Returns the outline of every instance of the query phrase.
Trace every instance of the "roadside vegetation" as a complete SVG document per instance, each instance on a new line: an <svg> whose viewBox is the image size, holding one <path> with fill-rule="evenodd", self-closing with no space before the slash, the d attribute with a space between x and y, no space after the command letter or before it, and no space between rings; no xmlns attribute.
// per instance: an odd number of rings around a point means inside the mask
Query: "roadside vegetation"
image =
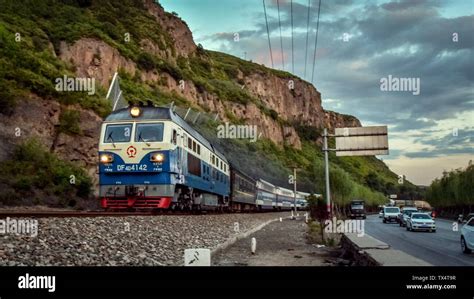
<svg viewBox="0 0 474 299"><path fill-rule="evenodd" d="M434 180L426 191L426 197L428 202L438 210L440 211L441 215L453 216L457 216L457 214L466 214L470 212L474 212L474 165L471 159L466 168L462 168L443 172L443 176Z"/></svg>

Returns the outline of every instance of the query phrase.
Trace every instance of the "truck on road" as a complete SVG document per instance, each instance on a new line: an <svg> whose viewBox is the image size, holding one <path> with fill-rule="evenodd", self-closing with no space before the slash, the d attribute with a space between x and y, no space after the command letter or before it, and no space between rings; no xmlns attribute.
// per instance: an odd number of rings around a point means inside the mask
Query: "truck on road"
<svg viewBox="0 0 474 299"><path fill-rule="evenodd" d="M365 205L365 201L363 200L352 200L350 206L350 218L353 219L359 218L366 219Z"/></svg>

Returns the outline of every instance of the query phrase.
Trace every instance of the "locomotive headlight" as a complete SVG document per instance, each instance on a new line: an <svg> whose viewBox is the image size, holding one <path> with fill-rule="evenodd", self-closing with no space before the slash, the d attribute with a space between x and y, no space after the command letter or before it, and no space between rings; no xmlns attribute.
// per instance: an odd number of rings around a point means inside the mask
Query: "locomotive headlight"
<svg viewBox="0 0 474 299"><path fill-rule="evenodd" d="M132 117L136 117L140 116L140 114L141 112L139 107L132 107L130 111L130 113Z"/></svg>
<svg viewBox="0 0 474 299"><path fill-rule="evenodd" d="M113 155L107 154L101 154L100 157L100 162L105 164L107 163L109 163L113 162Z"/></svg>
<svg viewBox="0 0 474 299"><path fill-rule="evenodd" d="M164 160L164 155L160 153L153 153L155 154L151 154L150 159L150 161L155 162L163 162Z"/></svg>

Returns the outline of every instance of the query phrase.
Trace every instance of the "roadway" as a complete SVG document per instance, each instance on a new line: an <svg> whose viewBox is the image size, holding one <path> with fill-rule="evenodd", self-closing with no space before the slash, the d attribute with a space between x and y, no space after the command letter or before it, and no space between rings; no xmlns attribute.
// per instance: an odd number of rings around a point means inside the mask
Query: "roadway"
<svg viewBox="0 0 474 299"><path fill-rule="evenodd" d="M382 219L375 215L368 215L365 224L365 233L375 238L388 244L394 249L400 250L436 266L474 266L474 253L468 255L461 252L460 241L460 234L461 224L457 231L453 231L453 221L440 219L436 219L437 233L423 232L424 231L416 232L407 231L405 227L400 227L398 223L382 224Z"/></svg>

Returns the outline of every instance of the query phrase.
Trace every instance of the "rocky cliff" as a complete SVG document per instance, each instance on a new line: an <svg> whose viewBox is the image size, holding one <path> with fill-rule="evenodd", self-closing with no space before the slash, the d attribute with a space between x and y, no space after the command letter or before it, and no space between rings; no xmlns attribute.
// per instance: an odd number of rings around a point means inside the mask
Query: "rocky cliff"
<svg viewBox="0 0 474 299"><path fill-rule="evenodd" d="M8 44L3 55L18 56L18 69L36 73L41 77L21 78L21 74L5 74L10 79L0 84L16 83L10 92L20 89L26 91L13 95L12 105L0 103L1 107L6 107L0 116L1 159L6 159L15 144L31 137L38 137L45 146L65 160L76 162L83 166L92 177L96 178L97 140L101 119L98 107L103 107L103 97L115 72L119 72L124 78L126 97L142 100L153 100L159 94L159 104L175 102L211 113L217 113L222 121L237 121L257 125L263 137L271 140L279 146L290 145L299 150L302 143L296 127L302 125L315 129L360 126L360 122L354 117L324 110L321 104L321 94L313 85L288 73L269 69L263 66L228 55L205 50L195 44L190 30L184 21L175 15L167 12L152 0L144 0L141 5L132 5L135 1L124 1L120 3L92 1L89 6L56 4L56 8L39 5L34 7L6 7L5 14L10 14L11 27L0 27L4 40L13 37L15 28L21 25L29 30L25 34L24 47L12 43ZM65 74L95 79L101 91L91 99L72 99L54 90L53 80ZM66 111L75 111L78 128L72 133L61 129L61 115ZM62 31L47 22L42 22L48 18L65 21ZM28 9L30 20L16 13L22 9ZM30 65L19 63L25 57L34 58ZM36 22L39 28L31 28L31 22ZM68 22L76 23L77 27L69 26ZM13 67L14 61L12 56L11 65L4 68ZM15 134L19 128L22 134ZM140 26L130 27L140 22ZM99 23L101 27L92 29Z"/></svg>
<svg viewBox="0 0 474 299"><path fill-rule="evenodd" d="M331 128L343 126L360 126L360 122L354 117L343 116L334 112L325 111L321 105L321 93L312 85L296 77L290 75L286 77L269 72L257 72L244 75L240 69L236 69L236 76L230 80L238 81L251 97L255 98L265 107L276 112L283 123L264 113L255 102L243 104L230 101L224 101L217 95L205 90L200 90L192 80L185 80L184 89L179 88L179 78L174 78L167 72L154 69L140 72L140 80L150 85L159 84L161 89L170 92L174 91L196 106L202 106L207 107L209 111L218 113L222 120L229 121L227 110L233 113L236 118L244 119L246 123L257 125L262 135L278 144L288 143L298 148L301 146L300 138L292 126L296 122L319 128ZM139 68L135 62L120 55L119 51L101 40L88 38L82 38L71 44L61 43L59 56L62 60L73 64L79 77L94 77L103 87L107 88L114 73L120 69L128 73L132 76L136 76ZM154 16L156 20L170 35L174 44L174 51L169 50L159 50L159 46L148 39L138 41L142 50L172 65L176 65L178 59L184 57L195 57L200 58L191 33L185 22L173 15L165 12L162 7L150 0L144 2L149 13ZM287 87L292 79L293 89Z"/></svg>

